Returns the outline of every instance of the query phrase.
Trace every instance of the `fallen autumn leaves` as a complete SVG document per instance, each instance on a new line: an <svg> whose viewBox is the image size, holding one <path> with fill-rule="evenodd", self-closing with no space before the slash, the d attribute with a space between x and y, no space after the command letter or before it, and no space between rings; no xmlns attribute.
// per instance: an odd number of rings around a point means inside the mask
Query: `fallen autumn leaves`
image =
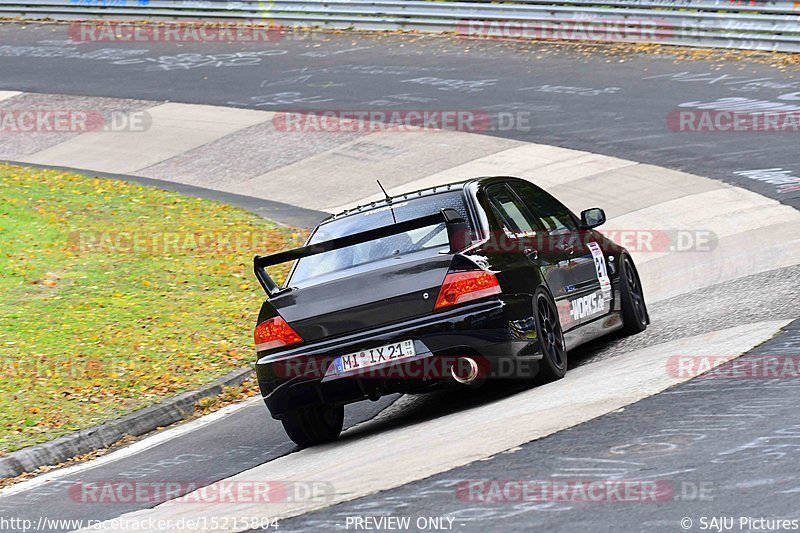
<svg viewBox="0 0 800 533"><path fill-rule="evenodd" d="M77 429L94 425L198 386L252 362L252 328L263 293L251 274L251 257L301 243L305 233L277 225L230 206L127 183L60 172L0 165L0 332L0 391L6 399L0 406L0 454L47 440ZM120 246L124 236L137 236L136 246ZM282 280L285 269L271 273Z"/></svg>

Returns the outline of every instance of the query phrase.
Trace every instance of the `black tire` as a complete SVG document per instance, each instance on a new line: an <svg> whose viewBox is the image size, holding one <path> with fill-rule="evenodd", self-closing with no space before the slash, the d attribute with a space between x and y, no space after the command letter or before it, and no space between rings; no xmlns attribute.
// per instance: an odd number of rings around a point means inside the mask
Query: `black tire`
<svg viewBox="0 0 800 533"><path fill-rule="evenodd" d="M318 405L295 410L285 414L282 420L283 426L287 434L293 442L302 447L306 447L330 442L338 438L343 428L344 409L343 405L334 406L326 405Z"/></svg>
<svg viewBox="0 0 800 533"><path fill-rule="evenodd" d="M620 282L620 291L623 322L623 327L621 331L622 335L633 335L644 331L649 323L649 316L647 310L641 283L638 273L632 260L628 255L622 255L621 259Z"/></svg>
<svg viewBox="0 0 800 533"><path fill-rule="evenodd" d="M536 331L543 357L539 364L539 369L534 382L540 384L551 382L563 378L567 370L567 350L557 310L552 298L546 290L538 288L534 296L534 308Z"/></svg>

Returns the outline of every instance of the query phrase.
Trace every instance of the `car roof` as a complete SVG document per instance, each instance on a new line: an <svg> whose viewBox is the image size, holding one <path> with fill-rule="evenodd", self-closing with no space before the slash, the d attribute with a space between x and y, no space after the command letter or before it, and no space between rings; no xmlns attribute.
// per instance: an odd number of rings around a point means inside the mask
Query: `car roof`
<svg viewBox="0 0 800 533"><path fill-rule="evenodd" d="M430 196L452 191L463 190L466 185L476 180L475 178L462 181L434 186L434 187L425 188L378 200L351 208L329 216L320 223L322 224L343 218L348 216L369 210L386 206L401 201L413 198Z"/></svg>
<svg viewBox="0 0 800 533"><path fill-rule="evenodd" d="M320 225L365 211L390 205L392 203L409 199L413 197L424 197L451 191L462 190L472 183L477 183L482 184L489 182L507 180L517 180L521 179L510 176L482 176L422 189L374 201L367 204L357 206L329 216L322 221Z"/></svg>

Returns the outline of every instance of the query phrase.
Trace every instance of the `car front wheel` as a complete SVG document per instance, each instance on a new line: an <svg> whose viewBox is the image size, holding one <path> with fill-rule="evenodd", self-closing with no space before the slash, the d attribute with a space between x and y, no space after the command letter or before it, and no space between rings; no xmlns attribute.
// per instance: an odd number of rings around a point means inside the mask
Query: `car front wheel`
<svg viewBox="0 0 800 533"><path fill-rule="evenodd" d="M622 331L623 335L632 335L644 331L649 323L649 319L640 279L632 259L624 254L621 261L622 265L620 276L620 288L621 304L623 320L623 327Z"/></svg>

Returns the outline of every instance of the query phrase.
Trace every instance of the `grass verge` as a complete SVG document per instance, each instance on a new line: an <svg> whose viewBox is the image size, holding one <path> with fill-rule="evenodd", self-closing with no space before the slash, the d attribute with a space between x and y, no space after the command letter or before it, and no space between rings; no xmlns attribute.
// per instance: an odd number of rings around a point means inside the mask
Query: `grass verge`
<svg viewBox="0 0 800 533"><path fill-rule="evenodd" d="M264 294L251 273L253 254L267 253L302 243L304 232L279 226L238 208L129 183L61 172L0 165L0 395L0 455L123 415L183 391L190 390L253 361L252 330ZM286 267L270 273L282 281Z"/></svg>

